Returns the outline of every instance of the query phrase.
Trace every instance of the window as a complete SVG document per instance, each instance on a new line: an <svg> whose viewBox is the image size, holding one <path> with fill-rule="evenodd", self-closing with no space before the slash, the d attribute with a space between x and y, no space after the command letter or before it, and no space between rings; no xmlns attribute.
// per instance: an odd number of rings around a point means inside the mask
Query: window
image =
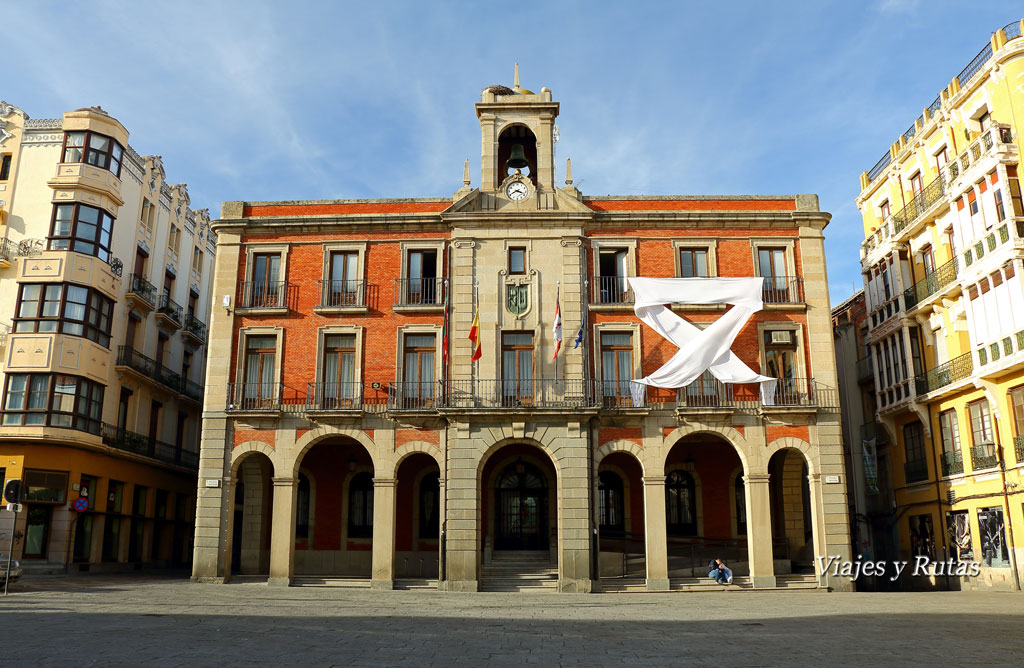
<svg viewBox="0 0 1024 668"><path fill-rule="evenodd" d="M616 332L602 332L600 337L601 349L601 367L604 403L607 406L632 406L631 383L634 369L632 332L624 331Z"/></svg>
<svg viewBox="0 0 1024 668"><path fill-rule="evenodd" d="M361 301L360 284L358 270L358 263L359 253L352 251L337 251L331 253L329 262L330 282L326 295L325 306L359 305Z"/></svg>
<svg viewBox="0 0 1024 668"><path fill-rule="evenodd" d="M439 528L440 524L439 515L440 500L439 495L439 473L429 473L423 477L420 483L419 504L419 539L424 540L436 540L439 536Z"/></svg>
<svg viewBox="0 0 1024 668"><path fill-rule="evenodd" d="M937 172L941 174L943 169L948 162L948 154L947 147L943 146L935 155L935 160L936 168Z"/></svg>
<svg viewBox="0 0 1024 668"><path fill-rule="evenodd" d="M912 553L913 557L924 556L934 560L936 555L932 518L930 514L923 514L921 515L914 515L909 517L909 523Z"/></svg>
<svg viewBox="0 0 1024 668"><path fill-rule="evenodd" d="M89 131L65 132L64 138L63 163L85 163L108 170L119 177L123 152L123 148L120 143L108 136Z"/></svg>
<svg viewBox="0 0 1024 668"><path fill-rule="evenodd" d="M526 273L526 268L525 264L526 258L526 247L510 247L508 250L508 273L511 275L522 275Z"/></svg>
<svg viewBox="0 0 1024 668"><path fill-rule="evenodd" d="M534 345L532 332L503 332L502 337L502 387L503 405L512 407L533 405L534 389L533 369L534 361Z"/></svg>
<svg viewBox="0 0 1024 668"><path fill-rule="evenodd" d="M19 301L14 332L59 332L87 338L109 348L112 316L114 302L96 289L67 284L22 284L20 290Z"/></svg>
<svg viewBox="0 0 1024 668"><path fill-rule="evenodd" d="M27 502L63 504L65 502L69 473L64 471L53 471L26 469L23 474L24 484L23 500Z"/></svg>
<svg viewBox="0 0 1024 668"><path fill-rule="evenodd" d="M1005 208L1002 193L1002 189L997 186L994 190L994 199L998 222L1002 222L1006 217Z"/></svg>
<svg viewBox="0 0 1024 668"><path fill-rule="evenodd" d="M920 198L922 194L923 189L923 185L922 176L920 172L916 172L911 178L911 187L914 198Z"/></svg>
<svg viewBox="0 0 1024 668"><path fill-rule="evenodd" d="M1017 444L1016 451L1018 454L1018 463L1024 463L1024 455L1021 455L1024 451L1020 444L1024 442L1024 387L1018 387L1013 389L1009 392L1009 396L1014 427L1015 441Z"/></svg>
<svg viewBox="0 0 1024 668"><path fill-rule="evenodd" d="M142 210L140 216L140 222L143 228L149 232L152 232L154 223L155 211L155 206L147 199L143 199Z"/></svg>
<svg viewBox="0 0 1024 668"><path fill-rule="evenodd" d="M81 377L59 374L8 374L2 424L20 426L44 425L74 429L99 434L104 386Z"/></svg>
<svg viewBox="0 0 1024 668"><path fill-rule="evenodd" d="M373 495L374 491L372 475L367 472L355 474L350 484L349 491L348 538L371 538L373 523Z"/></svg>
<svg viewBox="0 0 1024 668"><path fill-rule="evenodd" d="M429 250L409 250L407 256L407 280L404 304L415 304L432 305L439 304L440 293L438 273L437 250L431 249Z"/></svg>
<svg viewBox="0 0 1024 668"><path fill-rule="evenodd" d="M924 266L926 276L932 274L935 270L935 262L933 249L931 245L925 245L921 251L922 262Z"/></svg>
<svg viewBox="0 0 1024 668"><path fill-rule="evenodd" d="M880 206L880 220L883 221L890 217L891 213L889 201L887 200L882 202Z"/></svg>
<svg viewBox="0 0 1024 668"><path fill-rule="evenodd" d="M193 352L186 349L183 353L181 372L182 379L190 380L192 363L193 363Z"/></svg>
<svg viewBox="0 0 1024 668"><path fill-rule="evenodd" d="M203 253L197 246L193 250L193 255L192 259L191 270L196 276L202 276L203 258Z"/></svg>
<svg viewBox="0 0 1024 668"><path fill-rule="evenodd" d="M597 286L598 303L605 304L624 304L629 303L626 278L627 274L628 250L624 248L609 248L598 251L598 269Z"/></svg>
<svg viewBox="0 0 1024 668"><path fill-rule="evenodd" d="M11 154L3 154L0 158L0 181L5 181L9 179L12 156Z"/></svg>
<svg viewBox="0 0 1024 668"><path fill-rule="evenodd" d="M709 276L708 269L708 253L706 249L681 248L679 251L680 259L680 276L685 278L694 277L705 277Z"/></svg>
<svg viewBox="0 0 1024 668"><path fill-rule="evenodd" d="M955 410L950 410L940 413L939 417L940 433L942 444L943 453L959 454L960 450L960 443L957 414Z"/></svg>
<svg viewBox="0 0 1024 668"><path fill-rule="evenodd" d="M990 409L987 400L984 399L968 404L968 408L972 434L972 446L989 445L993 444L993 438Z"/></svg>
<svg viewBox="0 0 1024 668"><path fill-rule="evenodd" d="M696 503L696 497L694 479L688 472L681 470L674 470L666 477L666 498L667 532L669 536L697 536Z"/></svg>
<svg viewBox="0 0 1024 668"><path fill-rule="evenodd" d="M355 370L356 338L355 334L329 334L324 337L323 375L323 390L320 396L325 404L320 407L327 409L357 408L361 393L355 382Z"/></svg>
<svg viewBox="0 0 1024 668"><path fill-rule="evenodd" d="M971 215L977 215L979 212L979 204L974 190L970 190L967 194L968 203Z"/></svg>
<svg viewBox="0 0 1024 668"><path fill-rule="evenodd" d="M949 542L950 555L955 562L974 562L974 552L968 511L962 511L951 511L946 513L946 523Z"/></svg>
<svg viewBox="0 0 1024 668"><path fill-rule="evenodd" d="M903 433L906 463L905 467L906 480L908 484L928 479L927 464L925 458L925 451L923 427L919 420L903 426Z"/></svg>
<svg viewBox="0 0 1024 668"><path fill-rule="evenodd" d="M295 534L296 540L309 540L309 535L310 503L311 493L310 481L305 474L299 472L298 479L296 501L296 525Z"/></svg>
<svg viewBox="0 0 1024 668"><path fill-rule="evenodd" d="M54 206L54 210L49 239L49 250L69 250L95 256L106 262L110 256L110 242L114 218L109 214L98 208L82 204L59 204Z"/></svg>
<svg viewBox="0 0 1024 668"><path fill-rule="evenodd" d="M770 303L786 303L790 301L786 257L786 249L782 248L761 247L757 249L758 255L758 265L760 276L764 278L764 301Z"/></svg>
<svg viewBox="0 0 1024 668"><path fill-rule="evenodd" d="M792 380L796 377L796 356L797 344L794 330L768 330L764 332L765 362L766 375L785 381Z"/></svg>
<svg viewBox="0 0 1024 668"><path fill-rule="evenodd" d="M977 512L978 516L979 535L981 546L981 560L987 567L1009 567L1009 554L1005 539L1005 530L1003 512L1001 507L995 507L979 508Z"/></svg>
<svg viewBox="0 0 1024 668"><path fill-rule="evenodd" d="M250 283L247 290L243 295L243 307L254 308L277 308L284 305L283 300L284 295L283 285L279 282L280 274L281 255L277 253L257 253L252 256L252 269L250 273Z"/></svg>
<svg viewBox="0 0 1024 668"><path fill-rule="evenodd" d="M245 338L245 357L243 399L244 407L249 408L269 407L276 399L277 394L275 381L277 336L271 335L250 335Z"/></svg>
<svg viewBox="0 0 1024 668"><path fill-rule="evenodd" d="M431 404L434 396L435 360L436 347L434 334L415 334L411 333L405 335L404 343L402 400L405 407L425 407Z"/></svg>
<svg viewBox="0 0 1024 668"><path fill-rule="evenodd" d="M598 506L600 531L602 535L611 536L622 535L625 529L624 518L624 490L622 478L612 471L604 471L599 474L598 494L599 492Z"/></svg>
<svg viewBox="0 0 1024 668"><path fill-rule="evenodd" d="M176 225L172 224L170 225L169 240L169 247L173 252L177 253L180 247L181 231Z"/></svg>

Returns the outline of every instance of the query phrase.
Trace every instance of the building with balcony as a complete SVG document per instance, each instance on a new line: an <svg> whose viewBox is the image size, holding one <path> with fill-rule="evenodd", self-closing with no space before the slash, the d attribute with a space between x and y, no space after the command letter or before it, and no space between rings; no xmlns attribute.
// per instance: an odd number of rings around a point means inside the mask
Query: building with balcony
<svg viewBox="0 0 1024 668"><path fill-rule="evenodd" d="M224 582L236 574L265 576L272 585L337 577L383 589L420 580L450 591L543 587L567 591L686 588L706 576L709 559L726 558L744 587L850 587L849 580L816 575L814 555L850 553L835 375L822 232L829 219L813 196L587 196L574 186L570 163L557 187L552 136L560 107L546 87L536 94L517 86L490 86L475 106L482 138L481 183L472 186L467 159L461 187L450 198L226 202L213 226L219 237L201 454L194 580ZM631 383L667 363L677 348L639 322L628 277L761 277L763 307L740 332L731 350L745 363L780 380L764 398L756 385L726 384L707 373L684 388L641 391ZM674 311L700 329L727 313L726 304L680 304ZM565 330L560 350L552 339L557 312Z"/></svg>
<svg viewBox="0 0 1024 668"><path fill-rule="evenodd" d="M896 499L889 512L900 558L924 557L982 562L980 578L932 578L930 586L1020 588L1018 568L1024 555L1021 485L1024 481L1024 287L1024 213L1019 178L1019 110L1024 107L1024 94L1012 83L1024 74L1024 42L1019 21L995 31L982 50L948 84L870 170L861 174L860 208L866 237L861 250L868 328L866 333L877 399L875 416L890 444L885 473L879 457L879 479L886 475Z"/></svg>
<svg viewBox="0 0 1024 668"><path fill-rule="evenodd" d="M185 565L191 562L200 425L215 239L205 210L191 210L185 184L168 185L160 156L139 156L128 143L128 130L98 106L69 112L58 119L30 119L22 110L0 101L0 372L0 478L23 480L25 506L16 518L14 554L30 571L133 568L141 564ZM6 547L15 515L0 511L0 531Z"/></svg>

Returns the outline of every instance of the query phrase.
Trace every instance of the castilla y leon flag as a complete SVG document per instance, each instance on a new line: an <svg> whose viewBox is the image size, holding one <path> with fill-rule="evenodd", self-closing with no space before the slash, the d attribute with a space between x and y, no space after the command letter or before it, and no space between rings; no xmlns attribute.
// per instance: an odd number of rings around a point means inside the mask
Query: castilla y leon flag
<svg viewBox="0 0 1024 668"><path fill-rule="evenodd" d="M468 338L474 344L471 360L476 361L480 359L482 355L480 340L479 309L479 303L477 303L476 309Z"/></svg>
<svg viewBox="0 0 1024 668"><path fill-rule="evenodd" d="M553 338L555 346L553 361L556 359L559 353L562 342L562 320L560 310L560 304L559 297L556 293L556 309L553 327Z"/></svg>

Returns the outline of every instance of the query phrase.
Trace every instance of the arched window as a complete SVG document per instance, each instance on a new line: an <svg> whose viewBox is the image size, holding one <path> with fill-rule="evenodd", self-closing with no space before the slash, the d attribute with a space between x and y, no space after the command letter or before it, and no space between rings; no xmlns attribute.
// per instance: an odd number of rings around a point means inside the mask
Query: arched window
<svg viewBox="0 0 1024 668"><path fill-rule="evenodd" d="M432 473L424 476L420 482L419 505L419 539L437 539L439 535L439 473Z"/></svg>
<svg viewBox="0 0 1024 668"><path fill-rule="evenodd" d="M373 514L373 479L371 473L365 472L354 476L349 487L348 535L351 538L367 538L372 537Z"/></svg>
<svg viewBox="0 0 1024 668"><path fill-rule="evenodd" d="M675 470L668 475L666 481L666 497L667 533L671 536L697 536L696 502L695 485L693 478L688 472L681 470Z"/></svg>
<svg viewBox="0 0 1024 668"><path fill-rule="evenodd" d="M745 499L745 485L742 471L736 475L734 487L734 492L736 508L737 528L737 532L741 538L746 536L747 530L747 525Z"/></svg>
<svg viewBox="0 0 1024 668"><path fill-rule="evenodd" d="M616 473L609 471L599 473L599 484L598 488L599 498L599 521L601 534L612 535L624 533L624 514L623 481Z"/></svg>
<svg viewBox="0 0 1024 668"><path fill-rule="evenodd" d="M298 479L296 505L296 527L295 531L297 540L305 540L309 538L309 519L310 497L310 483L308 478L304 474L300 473Z"/></svg>

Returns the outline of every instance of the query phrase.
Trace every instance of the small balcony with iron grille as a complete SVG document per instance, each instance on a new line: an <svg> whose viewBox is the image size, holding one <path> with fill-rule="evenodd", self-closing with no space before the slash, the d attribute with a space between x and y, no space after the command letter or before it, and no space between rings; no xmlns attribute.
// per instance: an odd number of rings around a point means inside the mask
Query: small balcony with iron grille
<svg viewBox="0 0 1024 668"><path fill-rule="evenodd" d="M171 298L169 293L165 291L160 296L156 310L156 319L158 324L173 331L181 328L183 324L183 310L181 305L176 302Z"/></svg>
<svg viewBox="0 0 1024 668"><path fill-rule="evenodd" d="M940 456L940 464L943 477L947 477L962 474L964 470L963 456L959 450L954 452L943 452Z"/></svg>
<svg viewBox="0 0 1024 668"><path fill-rule="evenodd" d="M1015 456L1018 465L1024 465L1024 436L1015 436L1013 440Z"/></svg>
<svg viewBox="0 0 1024 668"><path fill-rule="evenodd" d="M167 442L119 427L104 423L101 429L101 433L104 444L115 449L146 457L160 462L194 470L198 469L199 457L198 453L185 450Z"/></svg>
<svg viewBox="0 0 1024 668"><path fill-rule="evenodd" d="M158 301L157 288L144 277L137 274L131 273L126 282L126 299L130 307L136 308L143 313L148 313L156 308Z"/></svg>
<svg viewBox="0 0 1024 668"><path fill-rule="evenodd" d="M957 383L969 378L973 372L974 366L972 353L966 353L915 377L916 393L919 399L932 400L941 396L949 390L955 388Z"/></svg>
<svg viewBox="0 0 1024 668"><path fill-rule="evenodd" d="M327 314L336 313L363 313L367 311L367 283L363 280L319 280L318 284L319 288L319 300L317 306L313 308L315 312Z"/></svg>
<svg viewBox="0 0 1024 668"><path fill-rule="evenodd" d="M960 287L957 281L958 269L958 260L955 255L951 260L940 266L913 285L904 292L904 301L905 307L909 313L915 308L929 303L932 299L946 294L952 290L958 291Z"/></svg>
<svg viewBox="0 0 1024 668"><path fill-rule="evenodd" d="M614 311L619 310L632 311L634 302L634 296L625 276L609 276L593 276L589 278L588 301L588 308L592 311Z"/></svg>
<svg viewBox="0 0 1024 668"><path fill-rule="evenodd" d="M713 421L717 419L726 419L735 412L734 388L732 384L724 383L713 376L711 372L707 371L698 378L686 386L677 390L676 401L676 414L680 417L688 417L705 421Z"/></svg>
<svg viewBox="0 0 1024 668"><path fill-rule="evenodd" d="M764 277L764 283L762 295L766 309L771 310L771 307L793 307L805 305L804 287L803 278L798 276L776 276L772 277Z"/></svg>
<svg viewBox="0 0 1024 668"><path fill-rule="evenodd" d="M511 378L507 379L460 379L449 381L446 391L438 399L438 406L448 410L491 411L505 413L530 412L574 412L593 407L588 381L580 379Z"/></svg>
<svg viewBox="0 0 1024 668"><path fill-rule="evenodd" d="M236 306L236 312L247 314L286 314L289 310L289 306L294 303L297 290L297 286L292 286L286 281L244 281L239 283Z"/></svg>
<svg viewBox="0 0 1024 668"><path fill-rule="evenodd" d="M230 413L250 413L255 414L278 415L283 411L285 386L281 383L267 382L228 382L227 387L227 399L226 410Z"/></svg>
<svg viewBox="0 0 1024 668"><path fill-rule="evenodd" d="M312 412L330 414L362 414L363 408L364 385L359 382L312 382L307 384L306 412Z"/></svg>
<svg viewBox="0 0 1024 668"><path fill-rule="evenodd" d="M431 277L429 278L406 278L394 279L394 295L393 310L397 312L440 312L444 311L446 280L439 277Z"/></svg>
<svg viewBox="0 0 1024 668"><path fill-rule="evenodd" d="M998 464L998 458L994 443L988 442L971 447L971 458L972 470L975 471L996 467Z"/></svg>
<svg viewBox="0 0 1024 668"><path fill-rule="evenodd" d="M196 346L205 345L208 333L207 325L192 314L189 313L185 315L184 324L182 331L183 336L189 338Z"/></svg>

